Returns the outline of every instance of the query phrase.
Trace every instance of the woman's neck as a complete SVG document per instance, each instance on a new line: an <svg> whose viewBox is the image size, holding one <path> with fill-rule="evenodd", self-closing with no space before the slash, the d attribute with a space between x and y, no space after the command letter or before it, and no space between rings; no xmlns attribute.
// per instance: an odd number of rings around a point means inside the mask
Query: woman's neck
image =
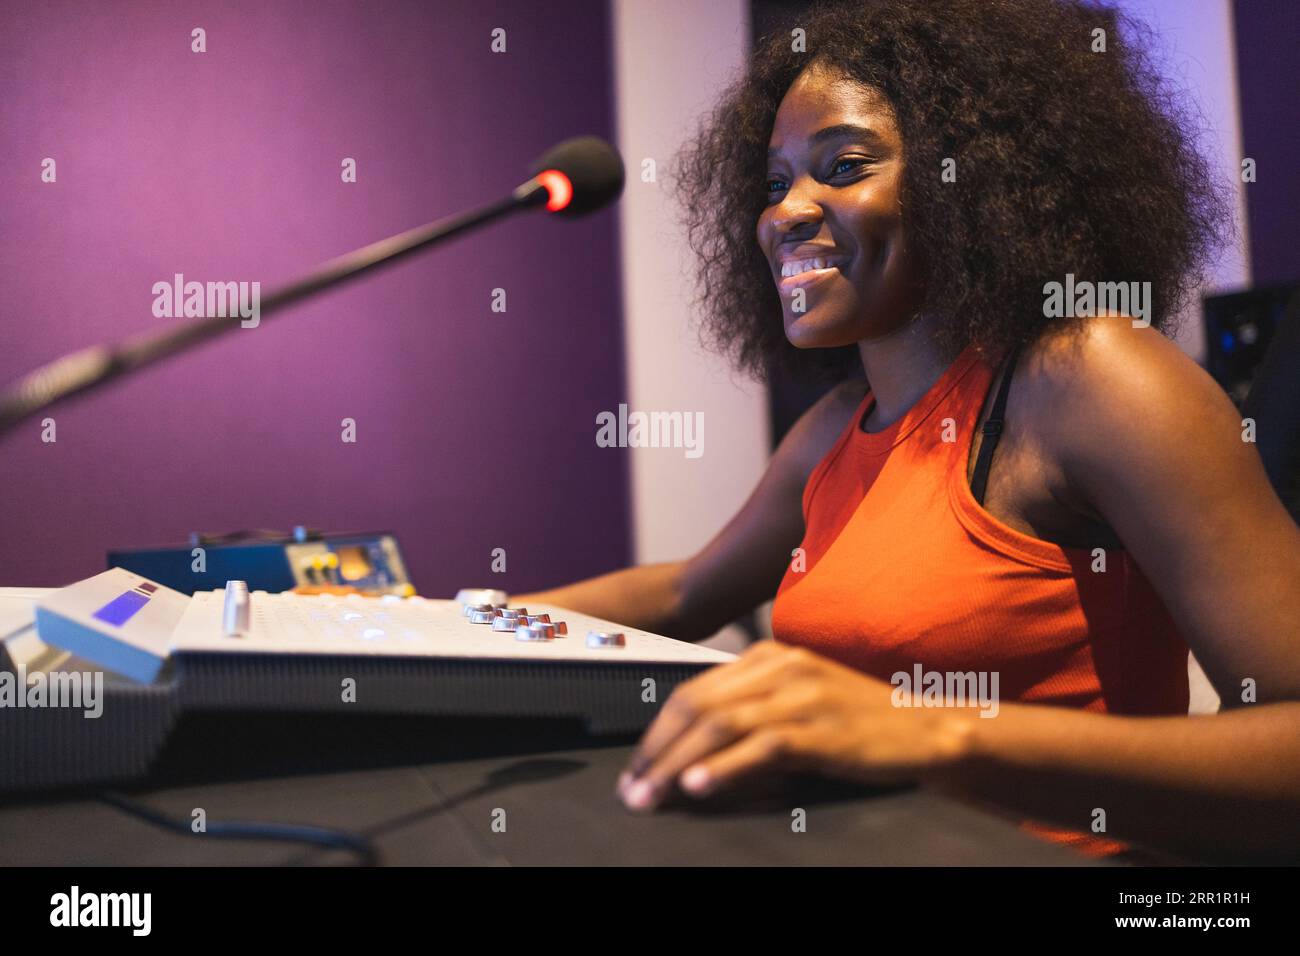
<svg viewBox="0 0 1300 956"><path fill-rule="evenodd" d="M868 428L873 431L885 428L903 416L939 379L952 360L937 344L938 318L928 315L919 315L883 337L862 340L858 344L859 352L874 399L874 404L868 416Z"/></svg>

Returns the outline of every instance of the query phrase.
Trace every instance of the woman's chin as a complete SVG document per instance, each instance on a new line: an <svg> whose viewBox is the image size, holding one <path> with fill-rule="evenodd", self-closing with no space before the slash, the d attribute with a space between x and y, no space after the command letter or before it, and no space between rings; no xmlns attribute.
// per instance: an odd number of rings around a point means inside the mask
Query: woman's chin
<svg viewBox="0 0 1300 956"><path fill-rule="evenodd" d="M787 316L785 331L787 339L795 348L802 349L834 348L856 343L860 337L845 322L820 320L810 312L796 317L792 320Z"/></svg>

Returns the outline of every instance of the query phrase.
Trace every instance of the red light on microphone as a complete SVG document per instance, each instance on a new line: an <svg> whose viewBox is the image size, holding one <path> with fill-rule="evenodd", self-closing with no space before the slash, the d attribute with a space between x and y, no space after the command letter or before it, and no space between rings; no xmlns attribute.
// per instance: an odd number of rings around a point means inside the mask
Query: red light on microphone
<svg viewBox="0 0 1300 956"><path fill-rule="evenodd" d="M547 191L549 196L546 207L549 211L554 212L562 210L569 205L573 197L573 188L570 179L563 173L558 170L550 169L537 174L535 178Z"/></svg>

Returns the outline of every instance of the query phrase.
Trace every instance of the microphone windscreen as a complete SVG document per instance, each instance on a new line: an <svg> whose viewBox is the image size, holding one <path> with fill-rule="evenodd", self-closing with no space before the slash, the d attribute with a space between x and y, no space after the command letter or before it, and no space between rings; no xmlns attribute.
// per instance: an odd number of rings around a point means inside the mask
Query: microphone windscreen
<svg viewBox="0 0 1300 956"><path fill-rule="evenodd" d="M560 215L579 216L599 209L619 198L624 184L624 165L618 152L604 140L593 136L583 136L567 140L557 145L544 154L533 167L533 175L552 169L563 173L572 185L572 198L563 208L556 210Z"/></svg>

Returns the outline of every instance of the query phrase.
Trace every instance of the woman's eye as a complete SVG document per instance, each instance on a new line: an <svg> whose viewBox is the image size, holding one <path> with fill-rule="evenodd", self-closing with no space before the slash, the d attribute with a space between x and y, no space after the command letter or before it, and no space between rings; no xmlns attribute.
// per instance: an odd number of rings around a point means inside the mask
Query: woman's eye
<svg viewBox="0 0 1300 956"><path fill-rule="evenodd" d="M861 157L844 157L835 161L832 170L832 176L845 175L867 165L870 161Z"/></svg>
<svg viewBox="0 0 1300 956"><path fill-rule="evenodd" d="M871 164L872 160L866 157L852 156L847 156L836 160L831 169L829 179L848 176ZM775 177L769 177L765 184L765 193L770 197L776 193L788 190L789 186L785 180Z"/></svg>

